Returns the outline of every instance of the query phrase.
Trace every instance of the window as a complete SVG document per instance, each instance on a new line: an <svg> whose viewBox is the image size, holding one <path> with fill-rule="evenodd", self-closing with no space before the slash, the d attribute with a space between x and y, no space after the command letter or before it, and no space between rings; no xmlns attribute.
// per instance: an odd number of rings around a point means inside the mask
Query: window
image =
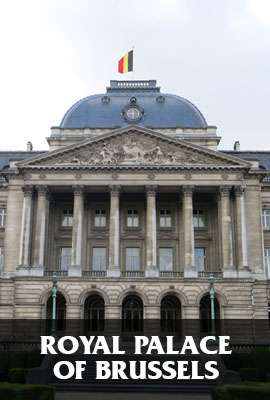
<svg viewBox="0 0 270 400"><path fill-rule="evenodd" d="M62 247L60 250L60 270L63 271L68 271L68 269L71 264L71 247Z"/></svg>
<svg viewBox="0 0 270 400"><path fill-rule="evenodd" d="M161 209L160 212L160 228L171 228L172 225L172 221L171 210L167 209Z"/></svg>
<svg viewBox="0 0 270 400"><path fill-rule="evenodd" d="M137 209L129 209L127 212L127 227L135 228L139 226L139 214Z"/></svg>
<svg viewBox="0 0 270 400"><path fill-rule="evenodd" d="M64 227L72 227L73 223L73 210L71 209L64 209L62 212L62 217L61 226Z"/></svg>
<svg viewBox="0 0 270 400"><path fill-rule="evenodd" d="M267 209L263 209L262 214L262 219L263 227L267 229L270 229L270 210L269 208Z"/></svg>
<svg viewBox="0 0 270 400"><path fill-rule="evenodd" d="M105 271L106 269L106 248L104 247L95 247L94 249L93 247L92 264L92 270L95 271Z"/></svg>
<svg viewBox="0 0 270 400"><path fill-rule="evenodd" d="M0 227L4 227L5 226L7 213L6 212L6 208L2 207L0 209Z"/></svg>
<svg viewBox="0 0 270 400"><path fill-rule="evenodd" d="M195 258L195 265L196 269L198 272L205 271L206 263L206 249L203 247L196 247L195 250L195 254L194 252Z"/></svg>
<svg viewBox="0 0 270 400"><path fill-rule="evenodd" d="M106 210L102 209L96 209L95 212L94 222L94 226L97 227L101 228L102 227L106 227Z"/></svg>
<svg viewBox="0 0 270 400"><path fill-rule="evenodd" d="M126 271L139 271L140 269L140 248L126 248Z"/></svg>
<svg viewBox="0 0 270 400"><path fill-rule="evenodd" d="M267 275L267 277L270 277L270 248L265 248L264 251L264 255L265 267L265 271Z"/></svg>
<svg viewBox="0 0 270 400"><path fill-rule="evenodd" d="M199 209L195 209L193 212L193 224L194 228L205 228L206 224L206 220L204 211Z"/></svg>
<svg viewBox="0 0 270 400"><path fill-rule="evenodd" d="M4 248L2 247L0 247L0 272L3 268L4 264Z"/></svg>
<svg viewBox="0 0 270 400"><path fill-rule="evenodd" d="M173 271L173 248L160 248L159 251L159 267L160 271Z"/></svg>

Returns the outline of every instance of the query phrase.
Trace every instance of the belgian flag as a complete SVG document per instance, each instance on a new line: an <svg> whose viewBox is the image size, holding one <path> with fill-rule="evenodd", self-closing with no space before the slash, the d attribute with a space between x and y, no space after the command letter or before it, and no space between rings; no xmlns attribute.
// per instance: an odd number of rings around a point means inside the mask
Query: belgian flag
<svg viewBox="0 0 270 400"><path fill-rule="evenodd" d="M124 73L128 72L133 71L133 50L131 50L122 57L118 62L118 72L120 73Z"/></svg>

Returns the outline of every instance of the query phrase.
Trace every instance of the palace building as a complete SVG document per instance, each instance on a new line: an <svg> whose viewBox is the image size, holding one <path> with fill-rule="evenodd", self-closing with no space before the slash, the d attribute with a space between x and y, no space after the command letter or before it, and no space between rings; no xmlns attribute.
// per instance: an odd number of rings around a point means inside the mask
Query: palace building
<svg viewBox="0 0 270 400"><path fill-rule="evenodd" d="M33 151L30 142L26 151L0 152L0 318L37 319L51 317L51 292L53 275L57 276L58 286L57 309L60 318L124 318L132 320L149 319L201 319L210 317L209 276L214 276L216 317L227 319L268 319L270 259L270 151L241 151L237 141L233 151L222 151L219 147L220 137L215 126L208 125L203 115L190 101L176 95L162 93L155 80L141 81L112 81L104 94L92 95L77 102L66 112L59 126L51 128L51 135L47 138L49 151Z"/></svg>

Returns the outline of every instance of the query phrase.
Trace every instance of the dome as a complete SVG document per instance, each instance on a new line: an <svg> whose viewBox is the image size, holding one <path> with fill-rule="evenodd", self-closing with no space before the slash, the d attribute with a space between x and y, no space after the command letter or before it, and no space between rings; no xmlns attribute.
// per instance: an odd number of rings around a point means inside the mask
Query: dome
<svg viewBox="0 0 270 400"><path fill-rule="evenodd" d="M156 86L156 80L148 81L112 81L105 94L92 95L76 102L65 114L61 122L60 127L64 129L103 128L120 128L132 124L154 129L163 128L190 128L195 129L207 127L206 120L200 111L189 101L182 97L176 95L160 93L160 88Z"/></svg>

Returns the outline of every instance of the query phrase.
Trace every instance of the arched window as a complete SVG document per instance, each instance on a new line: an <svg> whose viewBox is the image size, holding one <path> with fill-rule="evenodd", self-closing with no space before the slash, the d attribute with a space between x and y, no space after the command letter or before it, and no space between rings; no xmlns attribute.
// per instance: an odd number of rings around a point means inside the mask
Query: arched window
<svg viewBox="0 0 270 400"><path fill-rule="evenodd" d="M178 332L181 327L181 304L178 298L174 295L167 295L162 299L161 304L160 314L161 320L161 327L162 331L171 332Z"/></svg>
<svg viewBox="0 0 270 400"><path fill-rule="evenodd" d="M201 332L205 333L207 332L208 333L212 331L218 332L220 327L220 306L218 301L216 297L215 296L214 303L215 320L216 321L212 322L211 317L211 303L210 296L209 294L205 294L202 298L200 302L200 326Z"/></svg>
<svg viewBox="0 0 270 400"><path fill-rule="evenodd" d="M143 303L141 299L136 295L128 295L124 300L122 306L122 328L124 332L138 332L142 331L143 327Z"/></svg>
<svg viewBox="0 0 270 400"><path fill-rule="evenodd" d="M65 324L66 316L66 300L64 296L59 292L58 291L56 298L56 315L55 330L58 331L62 331L65 329L66 323ZM52 328L52 316L53 300L51 295L47 301L46 308L46 309L47 331L50 332Z"/></svg>
<svg viewBox="0 0 270 400"><path fill-rule="evenodd" d="M89 295L86 299L84 305L84 313L85 329L87 332L92 331L103 331L104 329L105 307L104 301L102 297L101 296L97 294L92 294L94 295Z"/></svg>

